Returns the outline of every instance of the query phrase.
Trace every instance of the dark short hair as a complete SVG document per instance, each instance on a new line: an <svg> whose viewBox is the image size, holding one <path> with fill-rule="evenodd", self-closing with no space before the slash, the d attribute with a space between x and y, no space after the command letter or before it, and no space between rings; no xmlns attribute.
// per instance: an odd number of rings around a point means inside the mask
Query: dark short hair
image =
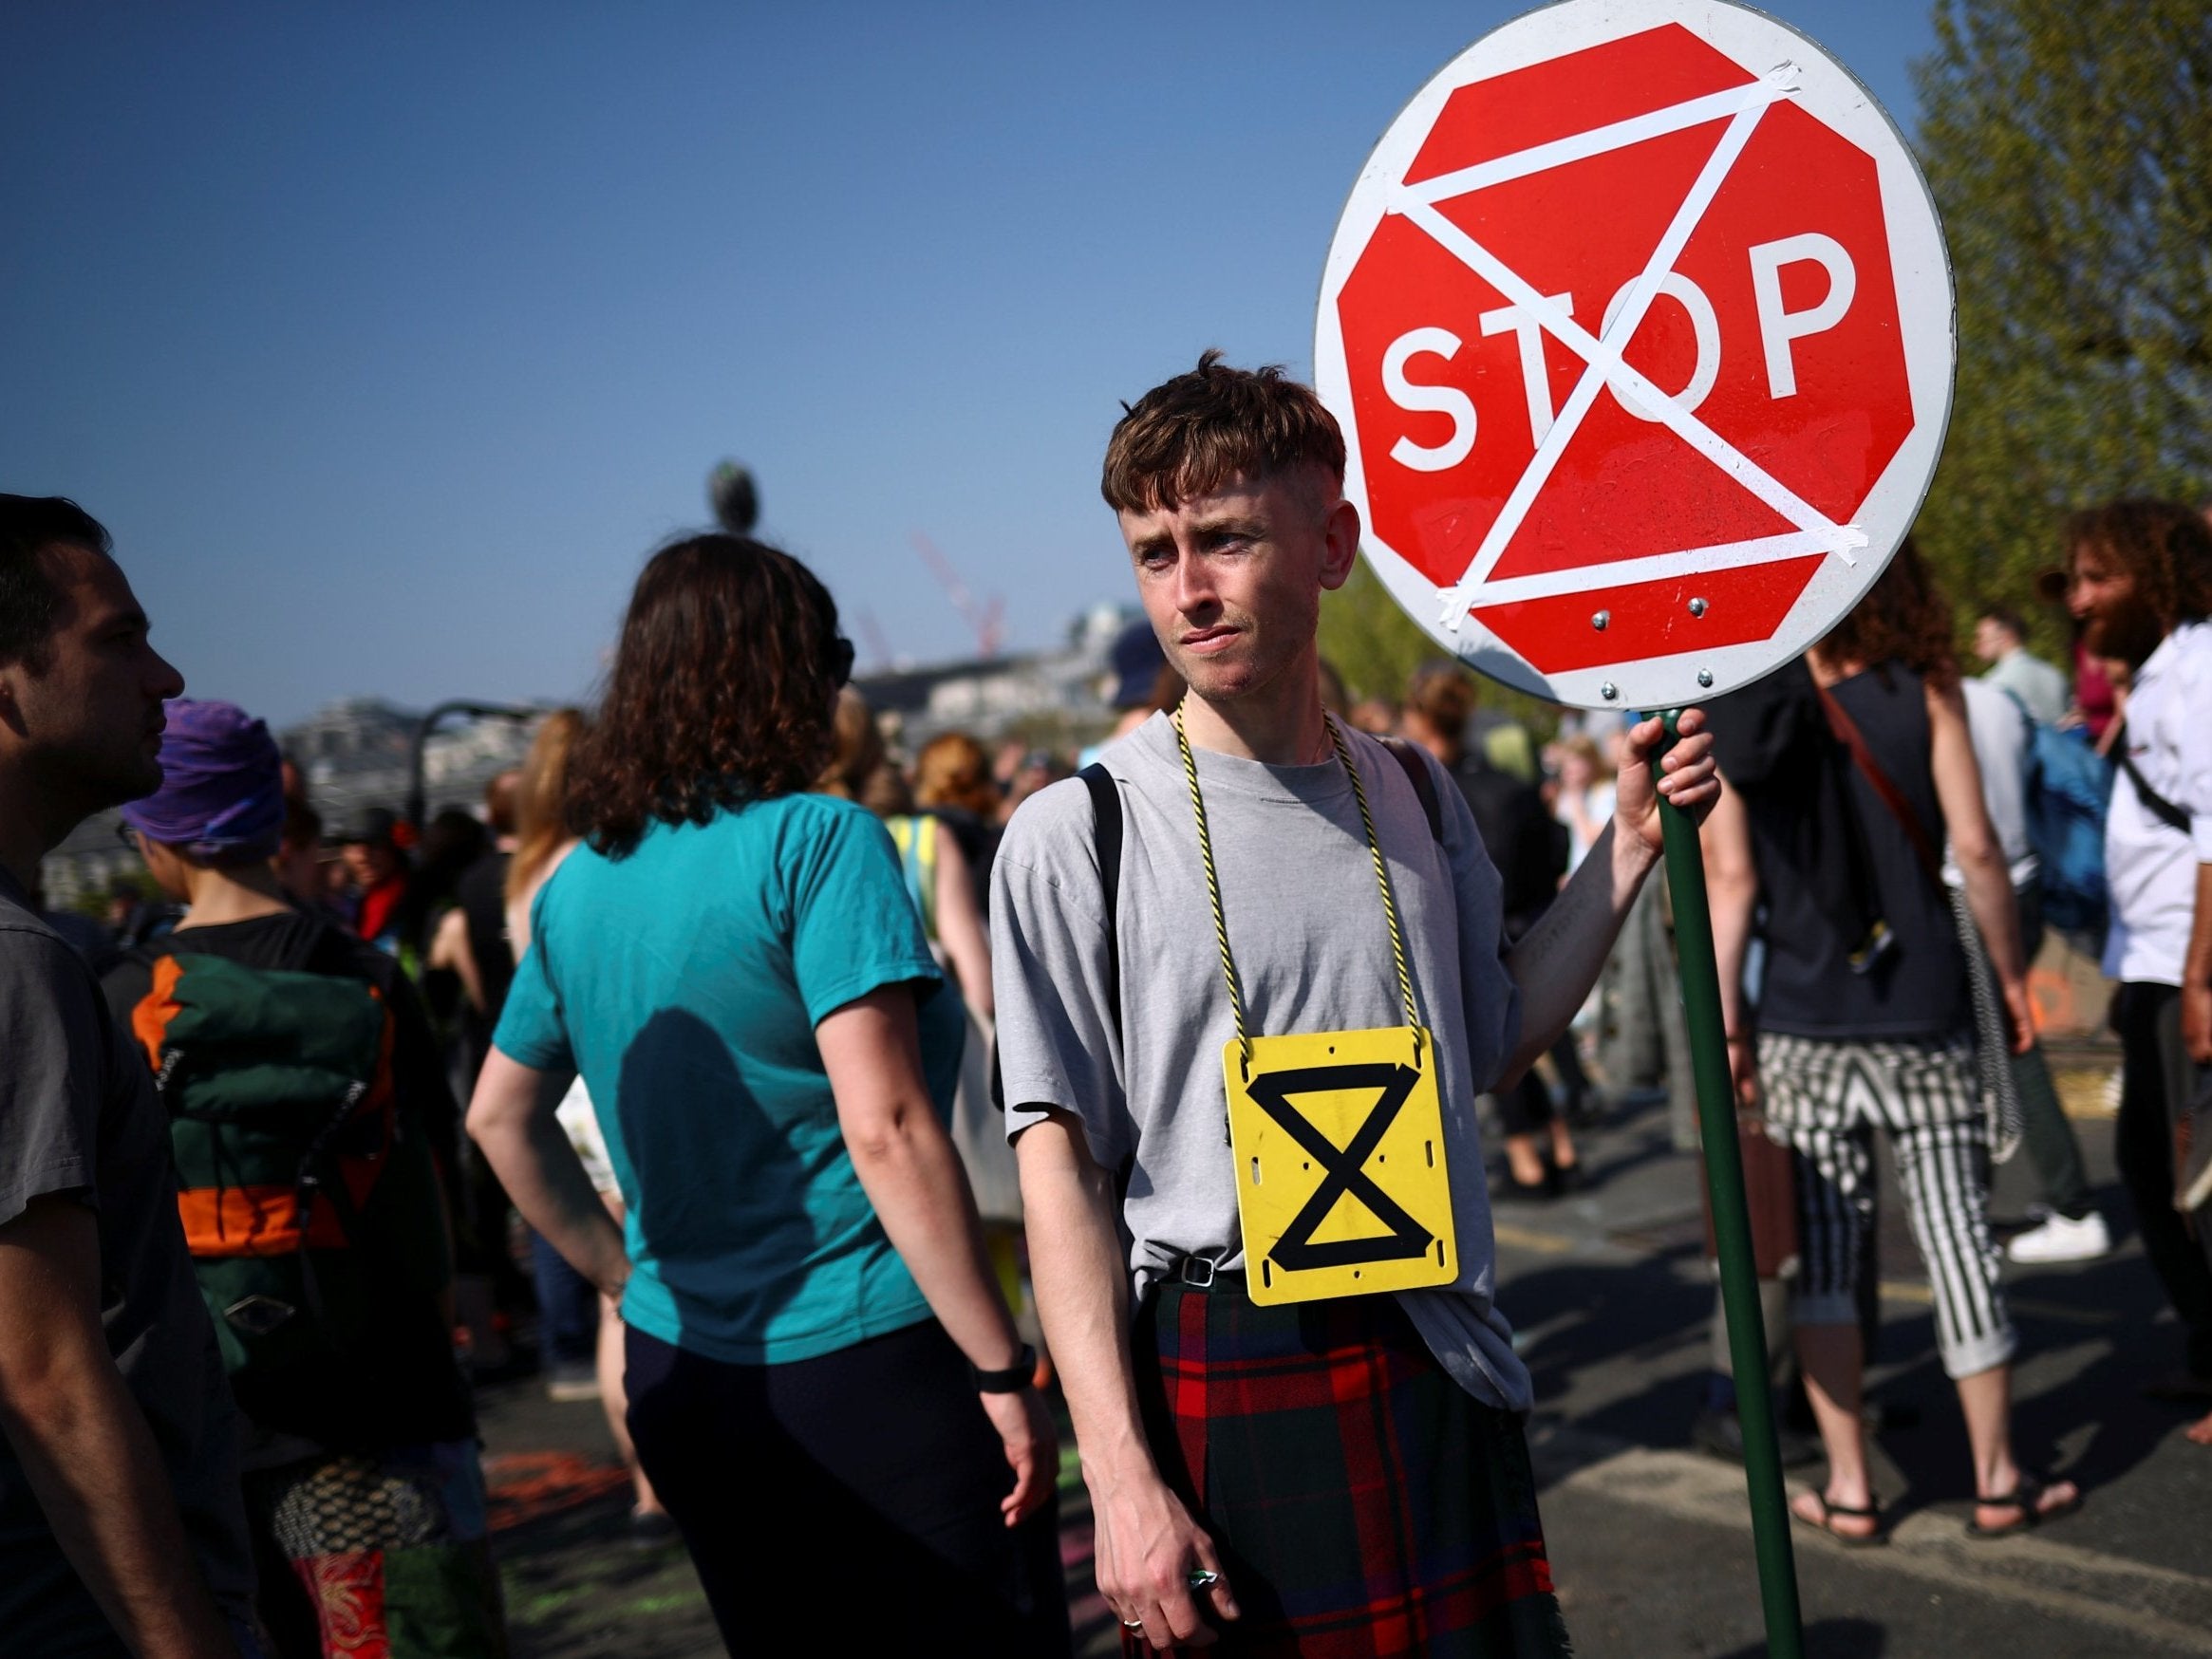
<svg viewBox="0 0 2212 1659"><path fill-rule="evenodd" d="M832 597L816 577L793 556L757 540L707 533L668 544L650 558L633 591L601 708L572 756L569 797L575 825L600 850L618 858L632 850L653 822L706 824L721 810L809 789L833 755L833 705L850 662Z"/></svg>
<svg viewBox="0 0 2212 1659"><path fill-rule="evenodd" d="M60 497L35 497L0 494L0 664L21 661L34 671L44 669L47 643L59 619L64 596L42 567L41 554L53 545L78 546L109 555L113 544L106 530L71 500Z"/></svg>
<svg viewBox="0 0 2212 1659"><path fill-rule="evenodd" d="M2002 602L1995 602L1983 605L1978 613L1978 621L1994 622L2023 641L2027 636L2027 627L2021 613L2010 605Z"/></svg>
<svg viewBox="0 0 2212 1659"><path fill-rule="evenodd" d="M1148 391L1115 426L1107 449L1101 483L1103 498L1117 511L1151 512L1215 492L1237 478L1265 479L1304 467L1318 468L1340 490L1345 469L1345 445L1337 421L1311 389L1288 378L1280 364L1248 371L1225 366L1219 349L1204 351L1196 367Z"/></svg>
<svg viewBox="0 0 2212 1659"><path fill-rule="evenodd" d="M1463 742L1466 725L1477 705L1477 690L1472 676L1454 660L1432 660L1415 669L1409 680L1403 707L1419 715L1444 738L1454 745Z"/></svg>
<svg viewBox="0 0 2212 1659"><path fill-rule="evenodd" d="M324 822L320 813L304 800L291 797L287 802L280 846L289 850L318 848L321 845L324 830Z"/></svg>
<svg viewBox="0 0 2212 1659"><path fill-rule="evenodd" d="M2066 520L2061 536L2071 575L2077 552L2086 546L2096 549L2133 577L2137 597L2154 614L2165 630L2212 615L2212 531L2201 514L2178 503L2149 499L2125 499L2076 512Z"/></svg>

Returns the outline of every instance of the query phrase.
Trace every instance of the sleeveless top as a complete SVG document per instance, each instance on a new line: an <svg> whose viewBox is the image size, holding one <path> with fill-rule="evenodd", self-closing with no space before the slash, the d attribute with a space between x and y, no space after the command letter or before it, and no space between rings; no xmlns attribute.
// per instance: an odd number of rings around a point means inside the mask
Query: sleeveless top
<svg viewBox="0 0 2212 1659"><path fill-rule="evenodd" d="M1714 705L1714 722L1722 771L1745 801L1765 910L1767 964L1758 1017L1759 1029L1828 1040L1945 1041L1972 1031L1965 970L1947 895L1923 868L1906 830L1827 725L1809 668L1799 663ZM1830 688L1936 848L1947 840L1932 774L1932 740L1921 677L1892 662L1856 674ZM1848 958L1876 918L1887 923L1895 942L1864 972L1854 972Z"/></svg>

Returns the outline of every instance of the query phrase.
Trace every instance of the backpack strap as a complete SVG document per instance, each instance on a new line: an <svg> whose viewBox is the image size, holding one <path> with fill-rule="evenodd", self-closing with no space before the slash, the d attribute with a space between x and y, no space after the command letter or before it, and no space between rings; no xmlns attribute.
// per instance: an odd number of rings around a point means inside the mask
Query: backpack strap
<svg viewBox="0 0 2212 1659"><path fill-rule="evenodd" d="M2190 832L2191 817L2188 812L2155 791L2147 782L2128 751L2126 724L2124 720L2109 749L2146 810L2168 829L2186 834Z"/></svg>
<svg viewBox="0 0 2212 1659"><path fill-rule="evenodd" d="M1121 1034L1120 994L1121 982L1117 930L1118 888L1123 845L1123 812L1117 786L1101 763L1093 762L1078 773L1091 797L1094 814L1094 847L1101 883L1101 897L1108 962L1108 1011L1117 1036Z"/></svg>
<svg viewBox="0 0 2212 1659"><path fill-rule="evenodd" d="M1940 894L1945 890L1941 860L1926 830L1897 785L1876 760L1856 723L1830 689L1815 684L1831 733L1849 753L1865 777L1903 831L1919 862Z"/></svg>
<svg viewBox="0 0 2212 1659"><path fill-rule="evenodd" d="M1405 773L1424 811L1433 839L1440 846L1443 838L1441 806L1429 767L1409 742L1402 738L1384 735L1378 740L1393 755Z"/></svg>
<svg viewBox="0 0 2212 1659"><path fill-rule="evenodd" d="M1093 839L1101 883L1101 897L1107 954L1107 1009L1117 1039L1121 1035L1120 992L1121 982L1117 930L1118 889L1123 840L1123 812L1116 784L1102 765L1094 761L1078 774L1091 796L1094 815ZM1006 1106L998 1045L995 1035L990 1058L990 1092L994 1104L1003 1114Z"/></svg>

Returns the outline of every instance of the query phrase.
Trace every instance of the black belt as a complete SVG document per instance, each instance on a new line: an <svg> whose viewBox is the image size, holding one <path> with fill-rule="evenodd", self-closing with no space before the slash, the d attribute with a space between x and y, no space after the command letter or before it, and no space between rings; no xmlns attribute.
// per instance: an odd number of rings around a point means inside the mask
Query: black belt
<svg viewBox="0 0 2212 1659"><path fill-rule="evenodd" d="M1215 1258L1184 1254L1171 1260L1162 1271L1162 1282L1202 1292L1244 1292L1246 1276L1243 1270L1229 1270L1219 1267Z"/></svg>

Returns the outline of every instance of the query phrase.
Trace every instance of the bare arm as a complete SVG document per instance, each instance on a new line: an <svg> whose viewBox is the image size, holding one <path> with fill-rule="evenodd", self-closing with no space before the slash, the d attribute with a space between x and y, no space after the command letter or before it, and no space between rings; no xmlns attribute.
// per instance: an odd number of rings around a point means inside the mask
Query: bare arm
<svg viewBox="0 0 2212 1659"><path fill-rule="evenodd" d="M1742 979L1759 889L1746 811L1739 795L1724 787L1701 830L1701 848L1707 882L1725 1028L1733 1034L1746 1028Z"/></svg>
<svg viewBox="0 0 2212 1659"><path fill-rule="evenodd" d="M467 1126L521 1216L608 1297L619 1299L630 1271L622 1235L595 1192L555 1113L572 1077L527 1067L495 1047L485 1060L467 1114Z"/></svg>
<svg viewBox="0 0 2212 1659"><path fill-rule="evenodd" d="M2212 864L2201 863L2197 866L2196 894L2191 934L2184 960L2181 1002L2184 1040L2192 1059L2199 1065L2212 1065Z"/></svg>
<svg viewBox="0 0 2212 1659"><path fill-rule="evenodd" d="M427 967L454 972L459 979L470 1005L479 1015L487 1011L481 976L474 956L465 913L456 906L444 912L434 937L427 960Z"/></svg>
<svg viewBox="0 0 2212 1659"><path fill-rule="evenodd" d="M912 993L905 986L885 986L834 1011L816 1025L816 1038L834 1095L849 1156L878 1219L941 1325L976 1369L1000 1371L1014 1366L1022 1346L989 1267L966 1175L924 1082ZM979 1396L1001 1436L1017 1480L1003 1506L1009 1525L1017 1522L1045 1499L1057 1478L1057 1436L1034 1389Z"/></svg>
<svg viewBox="0 0 2212 1659"><path fill-rule="evenodd" d="M989 942L972 873L954 837L942 831L939 835L936 875L936 916L938 935L967 1005L983 1019L992 1018L994 1011Z"/></svg>
<svg viewBox="0 0 2212 1659"><path fill-rule="evenodd" d="M2179 802L2190 815L2190 838L2197 862L2192 925L2183 967L2180 1001L2184 1045L2197 1065L2212 1065L2212 724L2202 716L2204 685L2201 679L2188 687L2186 706L2195 712L2183 722L2180 736L2182 785Z"/></svg>
<svg viewBox="0 0 2212 1659"><path fill-rule="evenodd" d="M32 1200L24 1212L0 1229L0 1424L62 1548L117 1631L143 1659L237 1659L226 1624L200 1579L153 1435L107 1351L99 1313L99 1242L95 1212L68 1197L50 1195Z"/></svg>
<svg viewBox="0 0 2212 1659"><path fill-rule="evenodd" d="M1700 833L1722 1008L1732 1072L1739 1100L1748 1102L1755 1097L1755 1045L1742 983L1758 895L1758 879L1752 848L1748 816L1740 796L1724 786Z"/></svg>
<svg viewBox="0 0 2212 1659"><path fill-rule="evenodd" d="M2025 1053L2034 1042L2034 1028L2028 1000L2016 907L2008 868L1988 814L1962 696L1957 685L1940 691L1931 683L1925 693L1931 736L1931 770L1953 857L1962 873L1966 899L1990 956L2013 1024L2015 1050Z"/></svg>
<svg viewBox="0 0 2212 1659"><path fill-rule="evenodd" d="M1667 740L1663 724L1656 718L1643 721L1630 733L1627 755L1618 776L1615 817L1540 921L1512 949L1506 963L1522 995L1522 1041L1507 1062L1498 1084L1503 1087L1519 1078L1564 1033L1595 983L1629 909L1663 846L1658 807L1660 794L1699 820L1720 792L1701 713L1691 709L1681 718L1682 738L1655 762L1653 756Z"/></svg>
<svg viewBox="0 0 2212 1659"><path fill-rule="evenodd" d="M1192 1567L1222 1571L1211 1541L1162 1479L1141 1426L1130 1343L1130 1279L1118 1231L1114 1178L1092 1156L1081 1131L1066 1114L1056 1112L1024 1129L1016 1141L1033 1278L1044 1331L1061 1378L1094 1509L1097 1584L1120 1619L1143 1619L1149 1634L1197 1643L1213 1639L1199 1611L1202 1599L1216 1618L1235 1618L1238 1611L1226 1580L1195 1599L1186 1578Z"/></svg>

